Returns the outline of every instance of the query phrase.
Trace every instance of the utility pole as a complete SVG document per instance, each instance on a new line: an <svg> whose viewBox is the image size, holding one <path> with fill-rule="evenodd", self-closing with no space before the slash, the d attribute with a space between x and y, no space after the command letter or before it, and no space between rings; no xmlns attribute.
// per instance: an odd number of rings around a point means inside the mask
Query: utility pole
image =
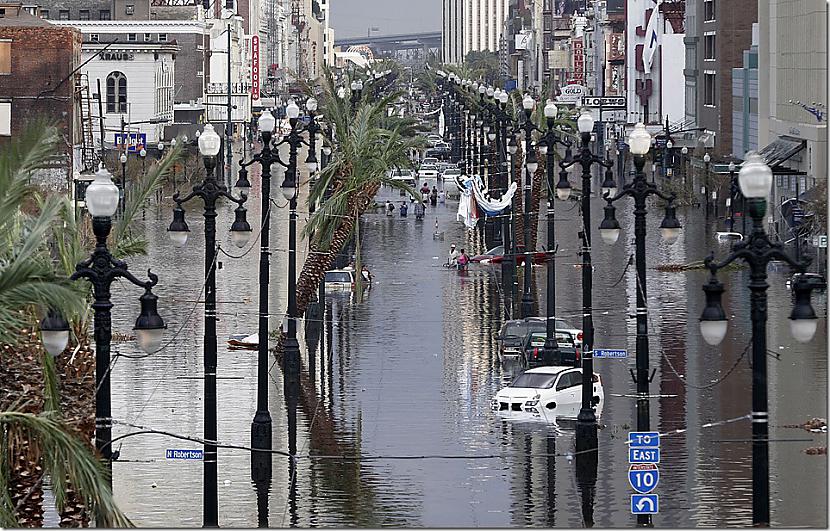
<svg viewBox="0 0 830 531"><path fill-rule="evenodd" d="M231 118L232 108L232 99L231 78L232 74L231 59L231 18L228 19L227 34L227 105L226 138L226 168L225 177L227 186L232 186L231 176L232 170L232 122Z"/></svg>

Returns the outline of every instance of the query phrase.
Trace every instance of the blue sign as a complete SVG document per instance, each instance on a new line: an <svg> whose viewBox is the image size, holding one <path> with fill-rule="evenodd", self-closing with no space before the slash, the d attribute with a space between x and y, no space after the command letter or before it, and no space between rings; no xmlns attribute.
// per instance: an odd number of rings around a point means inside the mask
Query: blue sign
<svg viewBox="0 0 830 531"><path fill-rule="evenodd" d="M658 432L629 432L629 443L630 447L658 447L660 444L660 437Z"/></svg>
<svg viewBox="0 0 830 531"><path fill-rule="evenodd" d="M203 460L203 450L196 450L174 449L166 449L166 459Z"/></svg>
<svg viewBox="0 0 830 531"><path fill-rule="evenodd" d="M630 484L635 491L642 494L647 494L656 488L659 481L659 468L654 464L632 464L629 469L628 479Z"/></svg>
<svg viewBox="0 0 830 531"><path fill-rule="evenodd" d="M138 153L141 149L146 147L146 133L125 133L123 136L119 133L115 133L115 146L121 146L126 143L127 145L127 151L131 153Z"/></svg>
<svg viewBox="0 0 830 531"><path fill-rule="evenodd" d="M518 86L518 81L515 79L509 79L505 81L504 86L504 91L509 92L513 90L516 90Z"/></svg>
<svg viewBox="0 0 830 531"><path fill-rule="evenodd" d="M593 349L593 358L611 358L622 359L627 358L627 351L622 349Z"/></svg>
<svg viewBox="0 0 830 531"><path fill-rule="evenodd" d="M631 496L631 514L657 514L659 511L659 496L656 494L636 494Z"/></svg>
<svg viewBox="0 0 830 531"><path fill-rule="evenodd" d="M621 151L625 150L627 147L627 145L625 141L621 139L617 141L617 149Z"/></svg>
<svg viewBox="0 0 830 531"><path fill-rule="evenodd" d="M660 448L642 448L636 447L634 448L629 448L629 463L660 463Z"/></svg>

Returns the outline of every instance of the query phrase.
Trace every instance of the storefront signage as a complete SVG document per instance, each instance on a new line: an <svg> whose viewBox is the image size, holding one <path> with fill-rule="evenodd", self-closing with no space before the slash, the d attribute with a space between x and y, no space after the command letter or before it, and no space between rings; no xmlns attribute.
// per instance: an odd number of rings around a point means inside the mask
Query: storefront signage
<svg viewBox="0 0 830 531"><path fill-rule="evenodd" d="M251 38L252 71L251 100L260 100L260 83L259 66L260 62L259 53L259 37L255 35Z"/></svg>
<svg viewBox="0 0 830 531"><path fill-rule="evenodd" d="M101 51L98 55L101 60L114 61L130 61L134 60L134 55L132 52L118 51Z"/></svg>
<svg viewBox="0 0 830 531"><path fill-rule="evenodd" d="M581 38L574 38L572 43L573 55L573 66L574 70L572 79L579 84L582 84L584 80L584 50L583 39Z"/></svg>

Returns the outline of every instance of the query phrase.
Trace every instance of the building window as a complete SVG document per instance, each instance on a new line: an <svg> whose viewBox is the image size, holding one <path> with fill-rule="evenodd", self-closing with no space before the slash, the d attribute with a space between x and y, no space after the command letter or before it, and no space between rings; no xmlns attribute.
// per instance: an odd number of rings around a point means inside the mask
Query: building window
<svg viewBox="0 0 830 531"><path fill-rule="evenodd" d="M716 106L716 73L713 71L704 71L704 99L703 104L707 106Z"/></svg>
<svg viewBox="0 0 830 531"><path fill-rule="evenodd" d="M149 33L145 33L144 36L144 42L150 42L151 40L151 36L153 36Z"/></svg>
<svg viewBox="0 0 830 531"><path fill-rule="evenodd" d="M129 33L128 36L128 41L131 42L135 42L137 39L137 34L135 33Z"/></svg>
<svg viewBox="0 0 830 531"><path fill-rule="evenodd" d="M0 105L0 136L11 136L11 102L2 102Z"/></svg>
<svg viewBox="0 0 830 531"><path fill-rule="evenodd" d="M47 9L41 9L40 14L41 14L41 18L46 19L50 18L49 17L49 10Z"/></svg>
<svg viewBox="0 0 830 531"><path fill-rule="evenodd" d="M716 37L714 33L709 34L704 34L704 61L714 61L716 58Z"/></svg>
<svg viewBox="0 0 830 531"><path fill-rule="evenodd" d="M11 74L11 48L12 42L9 40L0 41L0 75Z"/></svg>
<svg viewBox="0 0 830 531"><path fill-rule="evenodd" d="M159 33L158 38L159 42L167 42L167 34L165 33Z"/></svg>
<svg viewBox="0 0 830 531"><path fill-rule="evenodd" d="M704 0L703 5L704 3L704 22L715 21L715 0Z"/></svg>
<svg viewBox="0 0 830 531"><path fill-rule="evenodd" d="M134 15L135 11L135 7L134 4L127 4L125 10L125 14L128 15Z"/></svg>
<svg viewBox="0 0 830 531"><path fill-rule="evenodd" d="M64 20L69 20L69 10L59 10L59 20L66 21Z"/></svg>
<svg viewBox="0 0 830 531"><path fill-rule="evenodd" d="M86 21L90 20L90 14L89 10L85 9L79 11L79 20Z"/></svg>
<svg viewBox="0 0 830 531"><path fill-rule="evenodd" d="M107 78L106 82L107 100L107 113L127 113L127 80L124 74L116 71L111 73Z"/></svg>
<svg viewBox="0 0 830 531"><path fill-rule="evenodd" d="M110 10L100 10L99 13L99 20L111 20L111 17Z"/></svg>
<svg viewBox="0 0 830 531"><path fill-rule="evenodd" d="M90 34L90 41L93 42L99 42L99 34Z"/></svg>

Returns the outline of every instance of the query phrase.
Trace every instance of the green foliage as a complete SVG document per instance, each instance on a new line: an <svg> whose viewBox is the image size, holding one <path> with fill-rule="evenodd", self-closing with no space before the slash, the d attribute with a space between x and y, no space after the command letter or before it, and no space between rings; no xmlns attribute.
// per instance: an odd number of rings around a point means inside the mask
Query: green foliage
<svg viewBox="0 0 830 531"><path fill-rule="evenodd" d="M499 82L500 74L500 63L498 53L486 51L470 51L465 58L464 65L472 75L469 79L482 79L487 83L493 85Z"/></svg>
<svg viewBox="0 0 830 531"><path fill-rule="evenodd" d="M111 488L108 483L110 473L82 440L65 425L55 413L48 411L39 415L22 412L19 404L6 411L0 412L0 451L4 457L0 461L0 527L17 527L8 487L10 469L7 457L26 445L32 456L41 455L45 474L52 478L52 486L57 506L60 510L66 502L66 483L60 478L67 478L83 501L98 527L131 527L132 523L120 510L115 503Z"/></svg>
<svg viewBox="0 0 830 531"><path fill-rule="evenodd" d="M66 199L57 197L43 199L36 188L29 184L32 173L43 166L55 152L60 138L57 129L42 122L37 122L25 130L19 139L0 152L0 342L16 344L18 331L31 324L33 317L44 313L50 307L60 310L64 315L76 315L83 310L85 301L81 291L70 283L53 262L47 242L48 236L66 208Z"/></svg>

